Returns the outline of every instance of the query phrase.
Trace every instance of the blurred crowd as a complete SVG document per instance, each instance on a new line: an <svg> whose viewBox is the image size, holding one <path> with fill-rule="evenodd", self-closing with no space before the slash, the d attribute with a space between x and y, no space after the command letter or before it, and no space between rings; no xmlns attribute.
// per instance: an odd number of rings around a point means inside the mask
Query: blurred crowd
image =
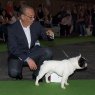
<svg viewBox="0 0 95 95"><path fill-rule="evenodd" d="M35 10L35 20L39 21L43 27L47 28L51 28L57 26L60 30L59 29L60 34L59 37L71 36L73 35L84 36L88 36L91 31L91 33L92 36L95 36L95 4L92 5L94 6L87 6L87 4L83 4L79 5L74 4L72 8L71 9L70 5L66 6L64 5L60 6L59 5L60 9L55 15L50 12L42 3L40 3ZM6 9L2 7L2 5L0 2L0 40L3 39L2 36L3 38L2 34L3 36L4 34L4 39L5 37L7 41L7 26L16 22L19 18L19 10L21 6L26 5L26 2L24 1L20 1L20 5L18 6L16 2L10 1L8 1L7 4Z"/></svg>

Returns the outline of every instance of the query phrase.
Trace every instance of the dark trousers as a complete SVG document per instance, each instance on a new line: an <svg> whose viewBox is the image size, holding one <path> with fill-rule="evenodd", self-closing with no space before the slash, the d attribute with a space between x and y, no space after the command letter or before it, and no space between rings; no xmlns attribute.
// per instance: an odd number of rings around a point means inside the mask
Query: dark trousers
<svg viewBox="0 0 95 95"><path fill-rule="evenodd" d="M3 38L3 33L4 35L6 42L8 37L7 26L1 25L0 28L0 33L1 31L0 35L1 33L1 38Z"/></svg>
<svg viewBox="0 0 95 95"><path fill-rule="evenodd" d="M93 18L92 19L93 28L92 32L92 36L95 36L95 17Z"/></svg>
<svg viewBox="0 0 95 95"><path fill-rule="evenodd" d="M37 66L37 70L33 70L34 75L37 76L39 72L40 68L40 67L43 63L44 60L51 60L52 58L52 51L48 48L37 46L35 46L34 49L34 51L29 54L29 58L30 56L35 62ZM22 68L25 66L29 67L27 66L29 65L25 62L22 62L22 61L10 55L8 59L8 72L9 76L14 78L17 77L17 76L22 74Z"/></svg>
<svg viewBox="0 0 95 95"><path fill-rule="evenodd" d="M3 34L1 30L0 33L0 38L3 39Z"/></svg>
<svg viewBox="0 0 95 95"><path fill-rule="evenodd" d="M70 26L66 25L64 25L60 24L60 37L66 36L70 34L69 32L70 28Z"/></svg>

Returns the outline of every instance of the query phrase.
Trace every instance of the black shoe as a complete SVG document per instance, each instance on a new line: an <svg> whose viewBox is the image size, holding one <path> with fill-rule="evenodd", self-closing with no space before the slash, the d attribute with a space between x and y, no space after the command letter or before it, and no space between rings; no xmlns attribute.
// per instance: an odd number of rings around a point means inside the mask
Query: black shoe
<svg viewBox="0 0 95 95"><path fill-rule="evenodd" d="M23 78L23 76L22 75L18 75L16 78L16 80L22 80Z"/></svg>
<svg viewBox="0 0 95 95"><path fill-rule="evenodd" d="M32 76L33 80L36 80L36 76L33 74ZM43 82L43 79L40 79L39 82Z"/></svg>

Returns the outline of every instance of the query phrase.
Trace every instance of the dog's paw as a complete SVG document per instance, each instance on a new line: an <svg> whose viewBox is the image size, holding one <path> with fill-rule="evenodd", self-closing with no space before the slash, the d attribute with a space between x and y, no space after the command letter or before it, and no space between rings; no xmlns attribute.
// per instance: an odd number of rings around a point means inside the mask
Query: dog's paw
<svg viewBox="0 0 95 95"><path fill-rule="evenodd" d="M65 83L65 85L69 85L69 83Z"/></svg>
<svg viewBox="0 0 95 95"><path fill-rule="evenodd" d="M46 81L46 83L50 83L50 81Z"/></svg>
<svg viewBox="0 0 95 95"><path fill-rule="evenodd" d="M62 89L66 89L66 87L62 87Z"/></svg>
<svg viewBox="0 0 95 95"><path fill-rule="evenodd" d="M34 84L37 86L39 86L39 84L37 83Z"/></svg>

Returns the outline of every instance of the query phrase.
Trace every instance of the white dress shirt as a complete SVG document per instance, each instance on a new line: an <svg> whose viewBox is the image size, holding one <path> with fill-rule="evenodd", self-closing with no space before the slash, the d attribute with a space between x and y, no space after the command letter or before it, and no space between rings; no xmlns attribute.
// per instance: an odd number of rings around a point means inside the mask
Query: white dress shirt
<svg viewBox="0 0 95 95"><path fill-rule="evenodd" d="M30 30L30 26L26 27L24 27L22 26L23 29L27 39L28 43L28 47L30 48L31 42L31 37ZM20 20L21 26L22 24Z"/></svg>

